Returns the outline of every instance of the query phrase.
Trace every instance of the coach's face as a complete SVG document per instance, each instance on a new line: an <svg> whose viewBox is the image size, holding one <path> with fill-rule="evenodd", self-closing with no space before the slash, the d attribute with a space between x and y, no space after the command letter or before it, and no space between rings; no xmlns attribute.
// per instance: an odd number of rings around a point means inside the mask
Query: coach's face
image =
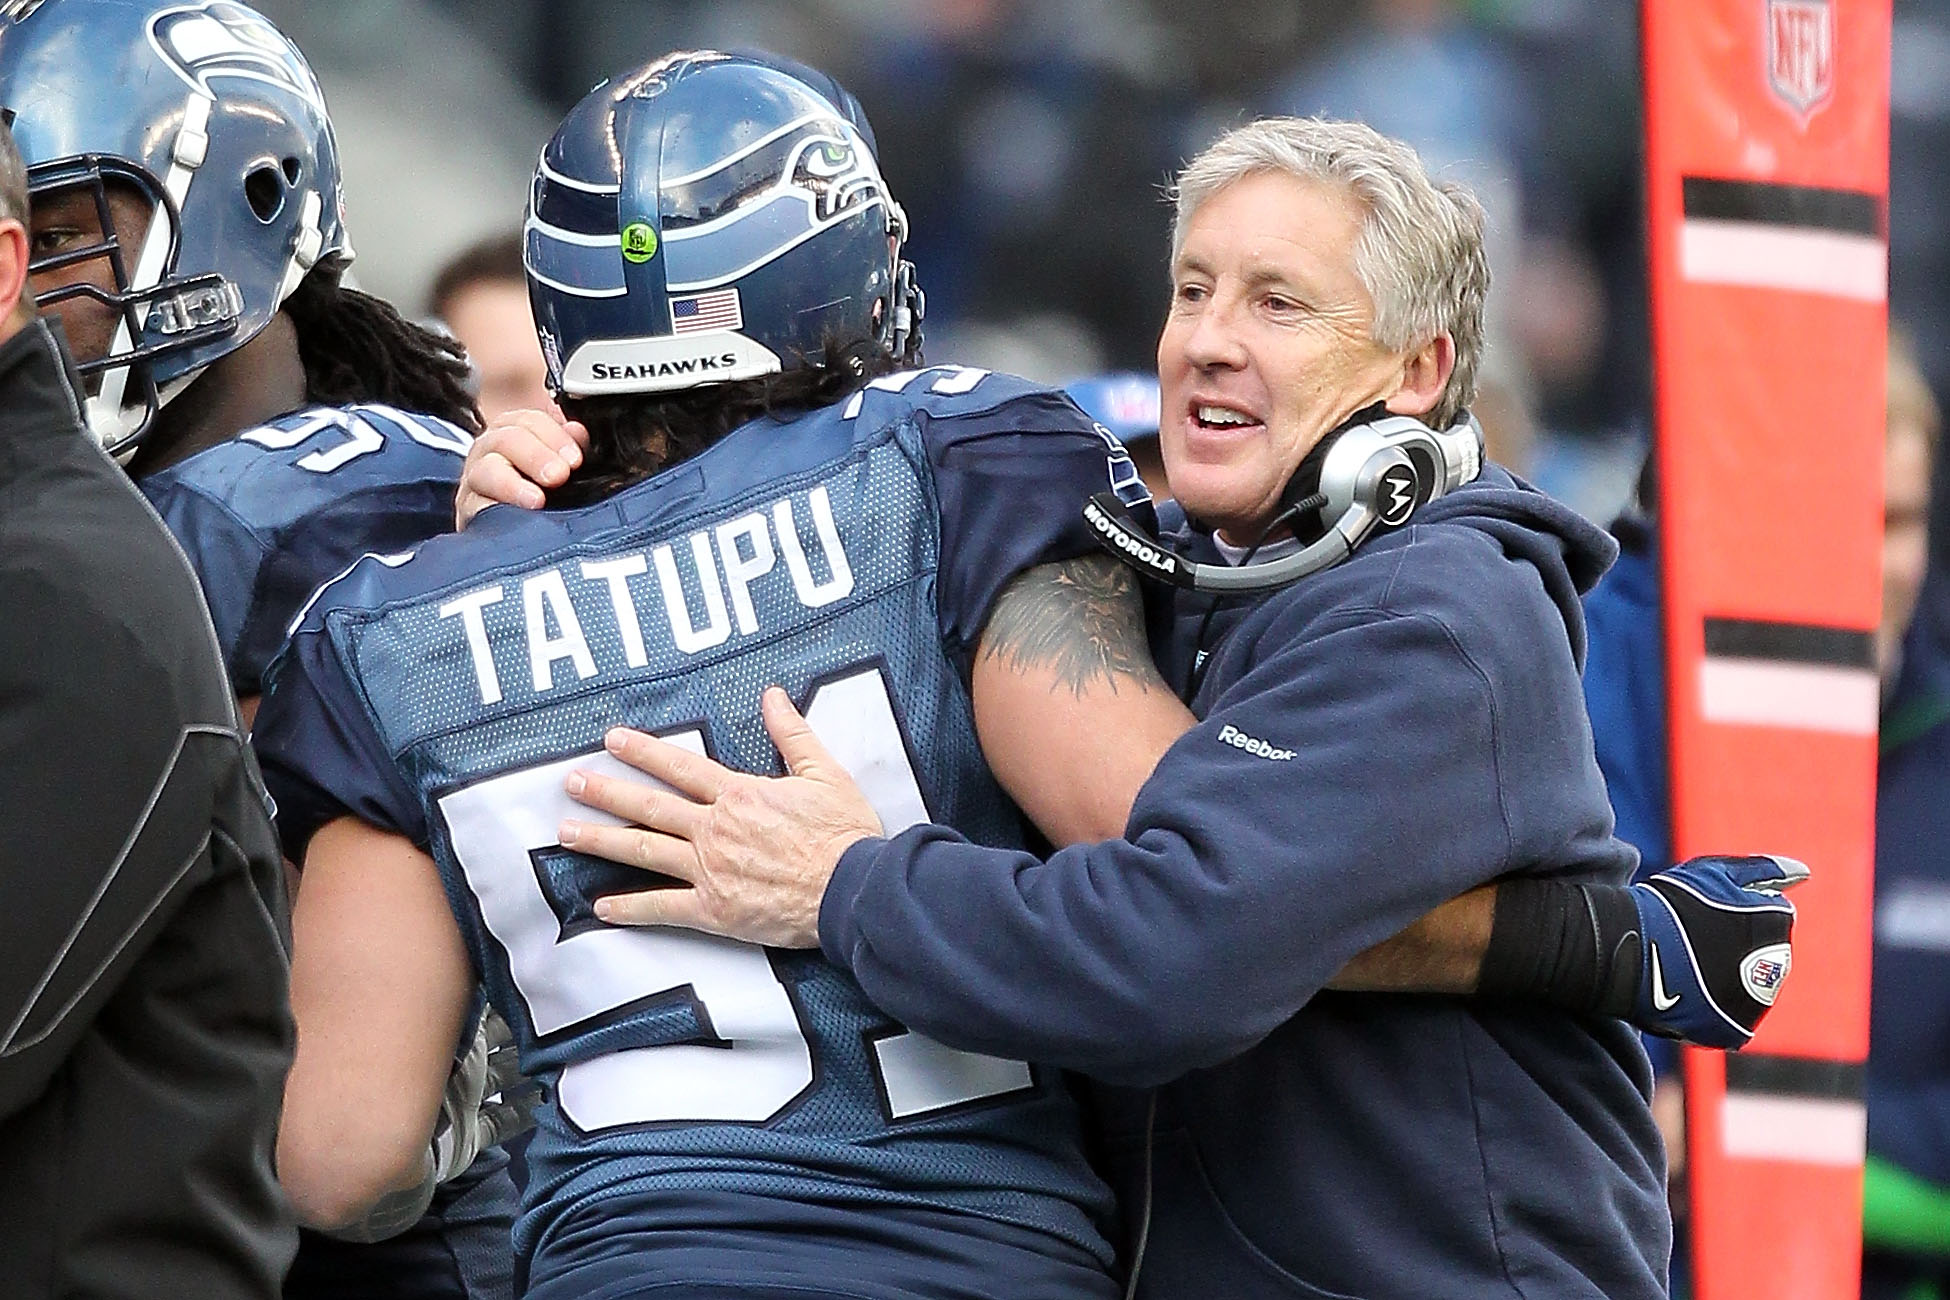
<svg viewBox="0 0 1950 1300"><path fill-rule="evenodd" d="M1344 417L1380 399L1399 413L1423 414L1433 406L1441 388L1416 379L1426 348L1414 354L1390 352L1371 339L1374 305L1354 266L1362 213L1354 196L1340 188L1269 171L1248 175L1213 194L1192 215L1172 269L1172 302L1157 352L1162 398L1160 444L1172 493L1193 517L1218 529L1233 544L1252 544L1276 513L1282 490L1306 453Z"/></svg>
<svg viewBox="0 0 1950 1300"><path fill-rule="evenodd" d="M30 216L30 256L38 263L102 243L104 234L93 186L77 186L33 195ZM60 320L76 361L85 363L103 359L109 352L122 318L115 308L85 293L45 306L44 315ZM110 216L125 271L132 275L150 222L150 202L131 187L111 180L106 188ZM104 254L32 274L30 284L36 298L82 283L109 294L119 290L111 261Z"/></svg>

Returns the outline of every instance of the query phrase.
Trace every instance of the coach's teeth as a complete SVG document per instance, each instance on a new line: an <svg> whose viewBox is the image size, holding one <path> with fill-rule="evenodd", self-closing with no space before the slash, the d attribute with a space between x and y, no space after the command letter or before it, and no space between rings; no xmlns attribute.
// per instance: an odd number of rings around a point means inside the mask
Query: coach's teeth
<svg viewBox="0 0 1950 1300"><path fill-rule="evenodd" d="M1217 425L1244 425L1254 423L1250 418L1236 411L1214 406L1199 406L1196 411L1196 416L1201 423Z"/></svg>

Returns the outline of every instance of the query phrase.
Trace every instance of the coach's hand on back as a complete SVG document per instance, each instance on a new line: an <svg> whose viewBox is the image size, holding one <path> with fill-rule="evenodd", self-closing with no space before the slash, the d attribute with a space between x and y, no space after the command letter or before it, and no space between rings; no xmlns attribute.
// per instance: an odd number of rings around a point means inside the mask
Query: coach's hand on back
<svg viewBox="0 0 1950 1300"><path fill-rule="evenodd" d="M656 785L579 770L567 777L566 790L577 801L631 823L621 826L569 819L558 827L559 841L567 847L675 880L596 900L598 918L616 925L669 925L695 929L774 947L807 948L819 946L819 913L826 886L848 846L883 833L882 823L859 786L827 751L780 688L766 690L762 718L788 769L784 777L760 777L734 771L703 756L626 727L612 729L605 738L609 754L655 779Z"/></svg>

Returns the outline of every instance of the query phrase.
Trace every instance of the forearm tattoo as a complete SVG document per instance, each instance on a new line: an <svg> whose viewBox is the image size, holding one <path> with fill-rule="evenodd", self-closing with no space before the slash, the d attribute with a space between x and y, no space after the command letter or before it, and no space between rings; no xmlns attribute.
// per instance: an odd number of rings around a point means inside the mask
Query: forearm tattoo
<svg viewBox="0 0 1950 1300"><path fill-rule="evenodd" d="M1136 575L1110 556L1087 556L1028 569L1013 580L998 597L982 641L981 654L1017 672L1049 669L1078 696L1102 682L1115 693L1122 683L1143 691L1167 689L1152 660L1146 640L1143 605Z"/></svg>

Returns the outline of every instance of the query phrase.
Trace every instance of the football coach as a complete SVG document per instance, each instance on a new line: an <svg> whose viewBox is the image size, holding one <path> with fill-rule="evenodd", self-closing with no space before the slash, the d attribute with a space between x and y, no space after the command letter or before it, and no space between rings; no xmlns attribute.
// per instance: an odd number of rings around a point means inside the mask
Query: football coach
<svg viewBox="0 0 1950 1300"><path fill-rule="evenodd" d="M1153 649L1202 722L1173 745L1138 796L1124 839L1034 856L979 847L936 825L891 835L777 691L766 715L792 776L749 778L626 732L611 747L690 797L644 801L592 779L583 798L652 829L563 828L607 857L604 836L640 835L637 860L693 884L610 900L609 920L689 925L770 944L817 944L896 1019L956 1047L1067 1066L1099 1081L1104 1162L1129 1222L1138 1294L1160 1298L1294 1296L1395 1300L1665 1296L1669 1228L1645 1056L1625 1023L1495 1000L1322 991L1344 963L1458 893L1495 879L1622 883L1636 855L1616 838L1578 681L1585 639L1579 599L1614 557L1605 533L1480 458L1467 412L1480 362L1488 274L1481 207L1461 188L1433 183L1411 149L1358 124L1273 118L1228 132L1178 178L1169 312L1159 344L1162 454L1179 509L1156 539L1099 503L1093 522L1131 561L1172 582ZM1498 901L1497 932L1523 924Z"/></svg>
<svg viewBox="0 0 1950 1300"><path fill-rule="evenodd" d="M0 521L0 1078L0 1291L11 1297L197 1297L201 1300L270 1300L278 1295L298 1238L271 1164L279 1111L294 1041L288 1004L282 861L196 579L160 521L83 426L81 386L54 328L37 318L28 294L27 182L11 133L0 125Z"/></svg>

